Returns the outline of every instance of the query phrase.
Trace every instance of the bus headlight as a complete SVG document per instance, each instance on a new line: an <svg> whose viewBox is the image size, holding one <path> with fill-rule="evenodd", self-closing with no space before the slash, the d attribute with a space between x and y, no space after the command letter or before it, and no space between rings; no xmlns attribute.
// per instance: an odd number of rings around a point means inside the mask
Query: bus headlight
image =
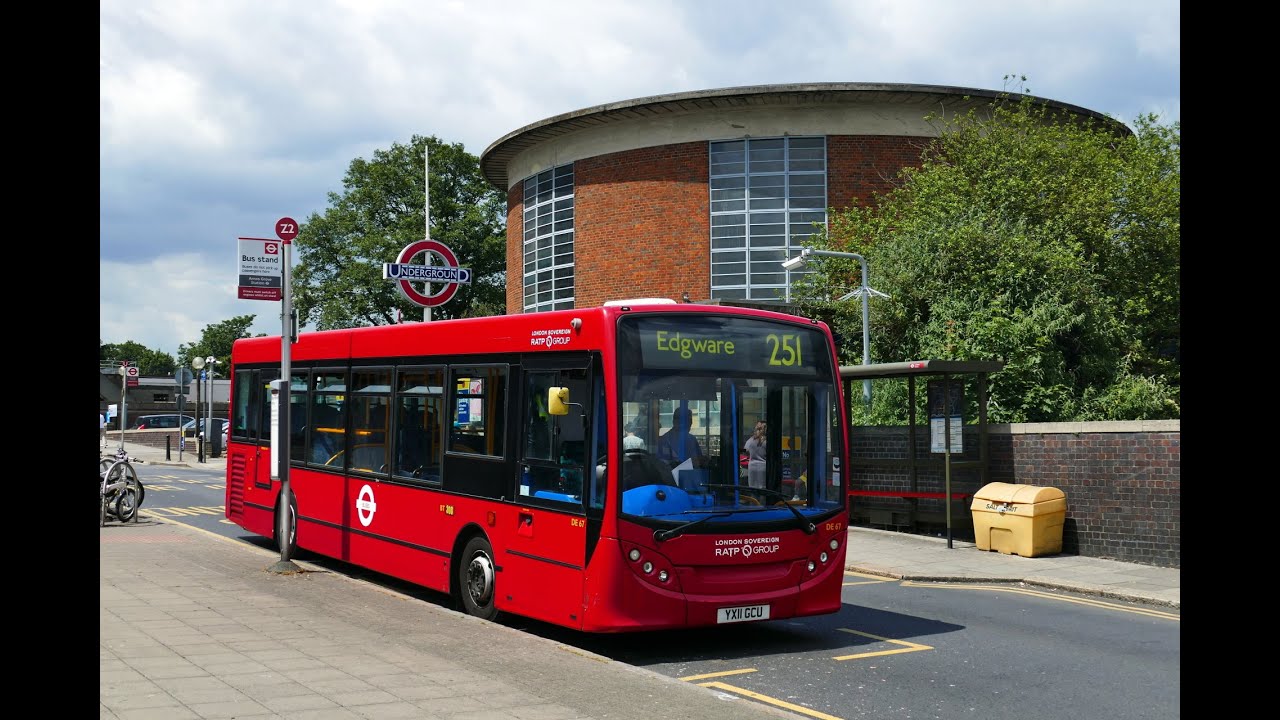
<svg viewBox="0 0 1280 720"><path fill-rule="evenodd" d="M668 579L668 572L665 570L663 570L658 573L658 580L665 583Z"/></svg>
<svg viewBox="0 0 1280 720"><path fill-rule="evenodd" d="M829 542L830 549L834 551L834 550L838 549L839 544L837 539L833 538Z"/></svg>
<svg viewBox="0 0 1280 720"><path fill-rule="evenodd" d="M809 572L813 572L815 570L816 566L815 562L811 560L808 563L808 568Z"/></svg>
<svg viewBox="0 0 1280 720"><path fill-rule="evenodd" d="M644 573L648 574L652 573L653 569L653 564L649 561L645 561L642 566L642 569Z"/></svg>
<svg viewBox="0 0 1280 720"><path fill-rule="evenodd" d="M629 551L629 557L631 561L638 561L641 555L639 549L634 548Z"/></svg>
<svg viewBox="0 0 1280 720"><path fill-rule="evenodd" d="M825 551L821 553L820 552L819 559L824 565L828 560L828 556L826 552Z"/></svg>

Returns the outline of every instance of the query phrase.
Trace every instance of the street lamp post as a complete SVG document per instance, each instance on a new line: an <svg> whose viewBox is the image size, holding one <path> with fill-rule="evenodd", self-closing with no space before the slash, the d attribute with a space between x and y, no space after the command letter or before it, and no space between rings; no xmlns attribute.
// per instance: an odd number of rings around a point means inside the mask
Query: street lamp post
<svg viewBox="0 0 1280 720"><path fill-rule="evenodd" d="M214 373L214 367L218 362L214 356L193 357L190 364L197 372L207 367L207 378L201 378L205 373L198 374L195 379L197 384L197 401L195 426L198 449L198 462L205 462L205 442L212 440L211 424L212 416L212 381ZM206 418L203 432L201 428L201 410L199 402L199 389L203 381L205 389L205 406ZM205 438L206 434L211 437Z"/></svg>
<svg viewBox="0 0 1280 720"><path fill-rule="evenodd" d="M212 451L216 444L212 424L213 390L213 381L216 374L214 366L218 364L218 360L212 356L207 356L205 360L208 377L206 383L206 421L204 426L206 438L206 442L210 443L206 455L212 458Z"/></svg>
<svg viewBox="0 0 1280 720"><path fill-rule="evenodd" d="M862 362L864 366L870 364L869 317L869 299L872 295L888 298L888 294L869 288L867 262L863 256L855 253L812 249L808 247L802 247L800 254L781 263L783 268L790 270L804 266L810 257L832 257L859 260L861 271L861 280L859 288L840 297L840 302L858 296L861 300L862 328ZM863 400L866 408L870 411L872 399L871 379L863 379Z"/></svg>
<svg viewBox="0 0 1280 720"><path fill-rule="evenodd" d="M196 384L197 396L194 429L194 434L197 444L197 461L201 463L205 461L204 451L203 434L200 429L201 407L201 393L203 382L202 373L200 372L204 367L207 360L203 357L193 357L190 364L197 373L194 379Z"/></svg>

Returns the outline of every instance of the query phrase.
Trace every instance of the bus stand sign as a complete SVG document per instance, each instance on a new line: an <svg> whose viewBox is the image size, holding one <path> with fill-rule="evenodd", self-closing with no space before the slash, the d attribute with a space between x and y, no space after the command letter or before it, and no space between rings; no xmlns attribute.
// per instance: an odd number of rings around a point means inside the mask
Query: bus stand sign
<svg viewBox="0 0 1280 720"><path fill-rule="evenodd" d="M272 239L240 237L238 249L238 299L245 299L277 301L282 300L283 254L281 250L282 241Z"/></svg>
<svg viewBox="0 0 1280 720"><path fill-rule="evenodd" d="M456 256L451 249L442 243L428 239L414 242L404 248L400 253L395 263L384 263L383 279L396 280L400 293L410 301L421 307L437 307L448 301L456 294L459 284L471 284L471 269L460 267ZM439 258L444 264L412 264L411 259L422 253ZM441 284L441 289L431 294L420 292L414 287L414 283L426 283L429 289L430 284Z"/></svg>

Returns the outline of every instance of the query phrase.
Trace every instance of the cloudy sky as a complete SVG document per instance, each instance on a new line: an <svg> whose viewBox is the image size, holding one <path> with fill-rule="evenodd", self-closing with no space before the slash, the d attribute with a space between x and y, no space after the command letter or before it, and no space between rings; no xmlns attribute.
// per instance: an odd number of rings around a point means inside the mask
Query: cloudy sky
<svg viewBox="0 0 1280 720"><path fill-rule="evenodd" d="M496 139L527 124L591 106L654 95L750 85L817 82L886 82L1006 90L1005 76L1026 76L1025 90L1037 96L1088 108L1126 121L1153 112L1165 122L1180 121L1180 3L1176 0L791 0L234 0L102 0L100 28L100 341L132 342L176 356L180 344L198 341L204 328L242 314L257 316L250 333L280 333L280 302L237 299L238 237L273 237L275 220L324 211L351 161L421 134L460 144L477 157Z"/></svg>

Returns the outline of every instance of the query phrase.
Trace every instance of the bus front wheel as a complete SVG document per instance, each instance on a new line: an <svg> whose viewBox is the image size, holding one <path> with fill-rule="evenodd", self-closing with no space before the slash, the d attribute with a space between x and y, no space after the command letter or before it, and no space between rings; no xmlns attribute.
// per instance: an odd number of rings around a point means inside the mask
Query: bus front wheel
<svg viewBox="0 0 1280 720"><path fill-rule="evenodd" d="M477 536L470 539L465 546L458 568L458 583L463 609L469 614L487 620L494 620L498 613L494 602L496 575L493 553L490 543L482 536Z"/></svg>

